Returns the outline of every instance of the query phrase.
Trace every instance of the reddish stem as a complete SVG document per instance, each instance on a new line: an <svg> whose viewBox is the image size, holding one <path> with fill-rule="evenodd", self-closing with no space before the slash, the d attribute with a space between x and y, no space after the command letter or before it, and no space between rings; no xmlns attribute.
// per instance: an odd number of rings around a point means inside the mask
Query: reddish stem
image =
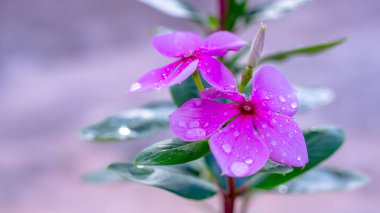
<svg viewBox="0 0 380 213"><path fill-rule="evenodd" d="M224 213L233 213L234 211L234 205L236 197L235 181L234 178L230 177L227 176L227 183L228 191L223 194L224 198Z"/></svg>
<svg viewBox="0 0 380 213"><path fill-rule="evenodd" d="M219 17L220 27L219 25L220 30L225 30L226 28L226 22L227 6L227 1L229 0L220 0L219 3Z"/></svg>

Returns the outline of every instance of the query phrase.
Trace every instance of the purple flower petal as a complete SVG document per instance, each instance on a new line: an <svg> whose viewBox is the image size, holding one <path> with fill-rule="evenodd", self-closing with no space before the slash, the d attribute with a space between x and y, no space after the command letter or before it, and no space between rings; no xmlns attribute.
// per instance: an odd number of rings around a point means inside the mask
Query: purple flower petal
<svg viewBox="0 0 380 213"><path fill-rule="evenodd" d="M290 166L301 167L305 166L308 161L308 156L304 137L301 130L298 126L293 119L285 115L270 112L264 113L254 117L254 122L260 134L262 139L270 148L270 156L273 161Z"/></svg>
<svg viewBox="0 0 380 213"><path fill-rule="evenodd" d="M291 116L295 114L298 110L299 105L297 96L296 92L283 75L275 68L271 66L262 66L259 70L255 75L253 80L252 89L252 94L251 101L257 104L258 109L266 111L278 112L286 115Z"/></svg>
<svg viewBox="0 0 380 213"><path fill-rule="evenodd" d="M235 91L229 91L219 90L215 88L206 88L205 90L201 91L200 96L201 98L213 100L222 99L226 99L231 100L237 103L242 103L246 101L246 99L244 95L239 93Z"/></svg>
<svg viewBox="0 0 380 213"><path fill-rule="evenodd" d="M193 61L190 59L186 60L183 60L183 63L172 73L171 73L165 81L165 87L171 86L176 84L180 83L185 80L196 70L199 60L193 60Z"/></svg>
<svg viewBox="0 0 380 213"><path fill-rule="evenodd" d="M161 67L155 69L148 72L141 77L138 81L131 85L129 92L142 92L152 90L160 89L167 78L178 66L178 65L183 61L179 60L168 65Z"/></svg>
<svg viewBox="0 0 380 213"><path fill-rule="evenodd" d="M240 50L245 44L246 46L246 42L241 39L241 38L234 34L226 31L219 31L212 34L206 39L205 44L206 47L208 51L209 55L216 56L224 56L229 50L236 51Z"/></svg>
<svg viewBox="0 0 380 213"><path fill-rule="evenodd" d="M242 177L252 175L261 169L267 161L269 157L269 152L267 147L254 132L252 121L252 117L248 115L240 115L223 129L212 136L209 142L210 148L213 154L225 175L236 177Z"/></svg>
<svg viewBox="0 0 380 213"><path fill-rule="evenodd" d="M157 35L152 38L152 42L155 48L162 54L166 56L173 57L182 57L191 55L202 46L204 42L202 38L196 34L189 32L177 32L175 33Z"/></svg>
<svg viewBox="0 0 380 213"><path fill-rule="evenodd" d="M200 61L198 67L198 68L205 80L213 86L221 90L223 90L236 91L237 85L237 84L233 75L228 69L225 65L216 59L206 56L204 56L200 58L199 57Z"/></svg>
<svg viewBox="0 0 380 213"><path fill-rule="evenodd" d="M169 122L172 130L176 136L184 140L189 141L195 141L204 139L208 137L216 131L226 122L234 116L240 113L236 105L211 101L206 99L191 99L185 103L178 109L169 116Z"/></svg>

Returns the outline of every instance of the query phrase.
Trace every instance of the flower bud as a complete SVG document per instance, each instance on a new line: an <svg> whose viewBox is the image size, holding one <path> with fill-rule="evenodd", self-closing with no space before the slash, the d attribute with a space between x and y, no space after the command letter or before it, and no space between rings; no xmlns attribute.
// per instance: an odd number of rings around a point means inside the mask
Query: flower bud
<svg viewBox="0 0 380 213"><path fill-rule="evenodd" d="M265 37L265 33L267 26L262 23L260 24L260 28L258 32L252 42L249 54L248 63L248 67L250 68L252 68L256 67L263 49Z"/></svg>

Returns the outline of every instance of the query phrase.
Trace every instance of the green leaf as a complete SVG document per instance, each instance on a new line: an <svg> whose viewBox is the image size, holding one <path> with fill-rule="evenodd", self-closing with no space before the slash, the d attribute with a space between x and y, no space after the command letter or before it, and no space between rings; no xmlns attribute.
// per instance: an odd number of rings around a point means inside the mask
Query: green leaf
<svg viewBox="0 0 380 213"><path fill-rule="evenodd" d="M328 158L337 151L342 144L344 140L344 133L341 129L334 127L323 127L325 128L313 129L304 133L305 138L308 152L309 160L308 164L303 168L294 168L293 172L285 174L262 174L255 182L252 187L259 189L268 190L272 189L291 180L292 179L308 171L316 166Z"/></svg>
<svg viewBox="0 0 380 213"><path fill-rule="evenodd" d="M294 169L292 167L283 165L277 163L272 161L273 160L269 160L266 164L260 171L260 172L265 173L271 173L282 174L286 174L292 172Z"/></svg>
<svg viewBox="0 0 380 213"><path fill-rule="evenodd" d="M269 3L262 5L255 6L253 9L248 12L247 11L247 15L246 19L248 24L252 19L255 20L264 21L276 19L281 17L291 12L309 2L311 2L311 0L276 0Z"/></svg>
<svg viewBox="0 0 380 213"><path fill-rule="evenodd" d="M299 102L299 112L304 112L326 105L330 103L334 100L335 96L334 92L331 90L327 88L316 87L312 88L300 87L295 87L298 96Z"/></svg>
<svg viewBox="0 0 380 213"><path fill-rule="evenodd" d="M141 2L165 14L173 17L180 18L189 19L195 21L199 21L201 18L200 12L186 2L182 0L138 0Z"/></svg>
<svg viewBox="0 0 380 213"><path fill-rule="evenodd" d="M276 191L280 193L295 194L305 194L327 192L332 192L352 190L360 188L364 186L369 182L369 178L365 175L357 172L347 171L330 168L315 168L309 172L304 174L297 178L283 185L277 187Z"/></svg>
<svg viewBox="0 0 380 213"><path fill-rule="evenodd" d="M262 63L270 61L274 61L279 62L284 61L291 58L292 57L300 55L313 55L319 53L320 53L345 42L347 40L344 38L340 39L338 39L333 41L319 44L310 46L308 46L296 49L284 51L276 53L263 57L260 61L260 63Z"/></svg>
<svg viewBox="0 0 380 213"><path fill-rule="evenodd" d="M229 31L233 31L239 18L244 17L246 9L247 4L247 0L229 0L228 3L228 7L226 19L226 24L225 29Z"/></svg>
<svg viewBox="0 0 380 213"><path fill-rule="evenodd" d="M187 101L193 98L199 98L198 91L193 79L193 78L190 77L188 78L180 84L175 85L171 87L170 88L170 92L173 99L175 103L178 107L181 106ZM203 78L202 79L203 85L207 87L208 84L205 82Z"/></svg>
<svg viewBox="0 0 380 213"><path fill-rule="evenodd" d="M126 111L120 113L109 117L95 124L82 129L80 135L84 140L101 141L125 141L153 135L169 127L168 118L169 114L177 108L172 103L166 102L157 102L139 108Z"/></svg>
<svg viewBox="0 0 380 213"><path fill-rule="evenodd" d="M179 139L168 139L163 141L156 143L144 149L136 155L134 163L138 165L148 165L152 166L167 165L173 165L186 163L195 160L204 156L210 152L208 144L208 140L205 140L193 142L189 142L183 141Z"/></svg>
<svg viewBox="0 0 380 213"><path fill-rule="evenodd" d="M98 170L100 171L96 171L86 174L83 178L84 181L90 183L101 183L118 182L122 180L123 180L115 171L107 170Z"/></svg>
<svg viewBox="0 0 380 213"><path fill-rule="evenodd" d="M164 167L154 167L136 166L130 163L115 163L111 165L110 164L109 169L116 171L119 175L125 179L146 185L157 187L171 192L176 194L182 197L195 200L200 200L208 198L216 194L218 190L215 185L205 180L182 172L172 169Z"/></svg>

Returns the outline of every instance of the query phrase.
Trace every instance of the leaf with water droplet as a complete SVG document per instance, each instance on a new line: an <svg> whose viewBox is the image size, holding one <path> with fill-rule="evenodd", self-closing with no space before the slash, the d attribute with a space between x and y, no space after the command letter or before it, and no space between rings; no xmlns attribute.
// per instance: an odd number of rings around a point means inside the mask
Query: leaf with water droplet
<svg viewBox="0 0 380 213"><path fill-rule="evenodd" d="M276 163L271 160L269 160L266 164L260 171L260 172L265 173L272 173L281 174L285 174L289 173L293 171L293 167L288 166Z"/></svg>
<svg viewBox="0 0 380 213"><path fill-rule="evenodd" d="M173 165L186 163L200 158L208 154L210 151L208 144L208 140L205 140L193 142L189 142L183 141L179 139L168 139L163 141L156 143L144 149L136 155L134 163L140 165L150 165L154 166L163 165Z"/></svg>
<svg viewBox="0 0 380 213"><path fill-rule="evenodd" d="M285 174L258 174L256 182L250 187L263 190L270 190L291 180L307 172L315 167L335 153L339 149L342 144L344 140L344 132L340 128L334 127L324 127L320 128L315 128L304 132L308 153L309 161L305 167L301 168L293 168L293 171Z"/></svg>
<svg viewBox="0 0 380 213"><path fill-rule="evenodd" d="M82 129L80 133L81 138L86 140L106 142L107 141L126 141L136 139L153 135L169 127L168 116L177 108L174 104L167 102L156 102L142 107L125 111L109 117L95 124Z"/></svg>
<svg viewBox="0 0 380 213"><path fill-rule="evenodd" d="M364 186L369 182L369 177L361 173L356 172L330 168L316 168L306 173L283 185L280 185L275 191L282 193L293 194L305 194L327 192L331 192L352 190L360 188Z"/></svg>
<svg viewBox="0 0 380 213"><path fill-rule="evenodd" d="M198 22L204 19L203 15L194 7L184 1L178 0L138 0L141 2L152 7L153 8L167 15L174 17L188 19Z"/></svg>
<svg viewBox="0 0 380 213"><path fill-rule="evenodd" d="M145 166L141 168L136 166L131 163L113 163L108 168L113 171L117 172L121 177L127 180L146 185L160 188L176 194L182 197L195 200L202 200L210 197L216 194L218 190L215 185L205 180L176 169L164 167L153 167Z"/></svg>

